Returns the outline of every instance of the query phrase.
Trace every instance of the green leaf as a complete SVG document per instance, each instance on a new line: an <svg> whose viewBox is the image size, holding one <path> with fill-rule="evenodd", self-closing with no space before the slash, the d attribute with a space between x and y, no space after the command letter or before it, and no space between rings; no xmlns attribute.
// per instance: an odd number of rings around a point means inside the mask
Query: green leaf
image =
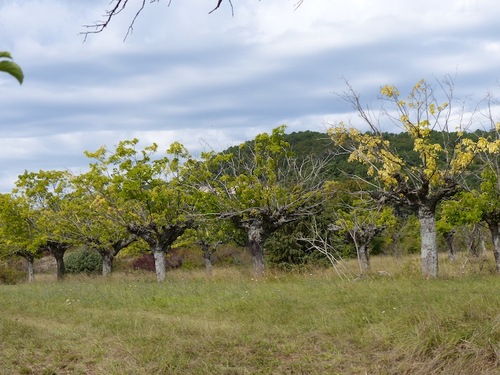
<svg viewBox="0 0 500 375"><path fill-rule="evenodd" d="M18 81L21 85L23 83L24 75L20 66L17 64L11 61L7 61L3 60L5 61L0 61L0 70L9 74L18 80ZM0 57L4 57L4 56L6 52L0 52Z"/></svg>
<svg viewBox="0 0 500 375"><path fill-rule="evenodd" d="M0 54L0 58L5 58L12 59L12 57L10 53L6 51L1 51Z"/></svg>

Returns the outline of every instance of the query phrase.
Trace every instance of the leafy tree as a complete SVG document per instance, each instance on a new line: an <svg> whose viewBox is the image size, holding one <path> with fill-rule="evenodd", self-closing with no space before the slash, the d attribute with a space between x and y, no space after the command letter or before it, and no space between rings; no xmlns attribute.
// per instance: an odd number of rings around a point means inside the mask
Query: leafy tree
<svg viewBox="0 0 500 375"><path fill-rule="evenodd" d="M34 261L40 254L40 248L33 245L35 231L32 220L32 213L27 206L25 201L21 197L16 197L10 194L2 194L0 197L0 252L4 255L15 255L25 258L27 263L28 282L34 282Z"/></svg>
<svg viewBox="0 0 500 375"><path fill-rule="evenodd" d="M173 143L164 156L157 156L158 147L155 143L139 151L135 148L138 143L137 139L121 141L113 152L108 152L104 147L92 153L87 151L87 156L96 160L93 168L109 172L109 182L108 193L102 197L117 211L124 222L129 233L145 241L154 257L157 277L158 281L164 281L166 276L165 255L171 248L172 244L189 228L194 227L194 220L190 214L193 206L189 196L179 184L179 177L181 161L190 156L180 143Z"/></svg>
<svg viewBox="0 0 500 375"><path fill-rule="evenodd" d="M218 207L216 212L221 218L230 219L236 227L245 231L248 239L248 245L254 261L255 274L259 276L263 274L265 269L264 252L264 244L270 235L286 224L315 213L320 206L322 196L320 192L324 179L322 173L326 161L309 159L300 163L292 155L289 144L284 141L285 125L274 129L271 134L265 133L257 135L251 148L248 143L240 145L239 153L206 153L202 156L204 160L202 167L192 173L199 179L199 188L211 192L216 199Z"/></svg>
<svg viewBox="0 0 500 375"><path fill-rule="evenodd" d="M67 234L67 240L76 245L82 245L97 252L102 257L102 276L109 276L112 272L114 259L119 253L137 240L137 236L129 233L126 227L127 222L124 218L125 213L121 212L113 203L113 193L110 187L110 180L105 171L101 170L98 165L93 165L88 172L71 178L72 192L62 204L64 213L63 219Z"/></svg>
<svg viewBox="0 0 500 375"><path fill-rule="evenodd" d="M337 211L337 219L334 224L335 229L348 234L355 247L361 274L366 274L370 269L370 246L374 239L379 235L387 228L395 225L396 221L392 208L373 201L366 193L362 192L356 196L351 197L348 201L344 201L342 205Z"/></svg>
<svg viewBox="0 0 500 375"><path fill-rule="evenodd" d="M34 231L34 235L32 245L33 249L37 249L48 252L55 257L57 267L57 279L62 280L65 273L64 254L72 246L67 240L66 226L61 225L62 209L62 205L69 192L68 187L68 182L69 174L65 171L41 171L37 172L26 172L18 177L14 193L26 202L28 209L32 215L30 218Z"/></svg>
<svg viewBox="0 0 500 375"><path fill-rule="evenodd" d="M21 85L24 79L24 75L22 70L20 66L12 61L12 57L10 53L5 51L0 51L0 71L9 74L17 80Z"/></svg>
<svg viewBox="0 0 500 375"><path fill-rule="evenodd" d="M482 221L483 213L483 208L476 191L459 192L453 199L444 201L440 208L440 217L437 223L438 232L442 233L444 237L450 252L450 259L454 260L456 256L453 245L453 240L459 227L469 228L470 230L466 232L469 252L474 253L473 246L474 238L473 234L477 231L477 225Z"/></svg>
<svg viewBox="0 0 500 375"><path fill-rule="evenodd" d="M461 194L456 201L447 202L443 209L450 221L457 222L461 224L476 225L481 221L486 223L490 232L493 245L493 250L496 267L496 271L500 274L500 189L499 185L500 177L499 171L492 168L497 166L493 164L488 164L482 174L482 182L479 190L475 190ZM497 157L489 155L488 159L492 162L497 162Z"/></svg>
<svg viewBox="0 0 500 375"><path fill-rule="evenodd" d="M392 86L382 86L381 95L393 107L381 109L386 119L394 123L409 135L418 158L416 163L407 161L399 154L397 146L385 139L376 116L363 108L359 97L350 86L345 97L355 108L363 121L369 126L370 132L363 133L351 126L340 123L330 128L330 135L335 143L341 145L350 153L349 161L357 161L368 166L368 175L380 184L378 188L380 199L406 205L416 213L420 223L421 245L422 273L425 277L436 277L438 273L438 251L436 239L436 208L439 202L454 195L460 190L463 179L478 152L498 152L500 141L491 142L481 136L475 141L464 136L464 132L473 120L466 121L463 116L456 116L452 109L453 93L453 84L447 81L440 85L447 99L444 103L439 101L436 90L423 80L415 85L407 98L401 98L398 90ZM433 129L438 130L443 142L432 142L431 135ZM451 138L449 130L454 125L459 132L456 139Z"/></svg>
<svg viewBox="0 0 500 375"><path fill-rule="evenodd" d="M500 167L498 156L490 157L491 164L485 170L482 175L483 181L480 188L481 192L477 197L479 205L482 209L482 218L487 224L490 231L493 244L493 249L497 273L500 273L500 184Z"/></svg>

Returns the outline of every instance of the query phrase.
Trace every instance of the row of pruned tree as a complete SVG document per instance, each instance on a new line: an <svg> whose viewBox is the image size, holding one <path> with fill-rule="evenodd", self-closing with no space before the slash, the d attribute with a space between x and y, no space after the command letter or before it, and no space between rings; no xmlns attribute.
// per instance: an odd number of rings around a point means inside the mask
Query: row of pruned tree
<svg viewBox="0 0 500 375"><path fill-rule="evenodd" d="M244 145L235 153L206 152L195 160L181 144L174 142L165 153L159 153L156 143L139 150L137 139L120 142L113 151L103 147L96 151L86 153L92 160L88 172L79 174L63 171L26 172L20 176L13 192L2 196L1 227L0 225L3 251L25 257L30 265L31 277L35 256L48 251L56 259L58 279L64 276L64 253L73 246L81 245L98 252L103 257L103 274L110 274L114 257L123 249L137 241L145 243L154 257L158 282L165 280L165 254L169 252L172 246L188 229L199 234L196 239L206 250L205 255L209 257L211 247L225 238L231 238L235 230L244 231L254 260L255 272L260 275L265 271L263 244L270 235L284 225L317 212L323 199L322 186L325 181L322 171L326 161L309 158L298 163L291 153L289 144L283 140L285 127L281 126L271 132L258 135L253 143Z"/></svg>
<svg viewBox="0 0 500 375"><path fill-rule="evenodd" d="M369 244L386 229L396 227L409 211L418 217L421 242L422 272L425 277L438 276L437 220L439 214L441 227L451 234L454 227L467 223L485 222L491 230L497 267L500 273L500 204L499 127L493 120L494 101L486 101L485 112L466 112L463 104L458 111L454 109L453 86L448 81L437 86L439 91L422 80L413 89L408 97L402 99L396 88L387 85L381 89L385 105L375 113L364 108L359 97L350 87L345 96L369 128L369 132L360 132L358 123L333 125L329 133L338 153L347 152L350 160L365 164L367 173L339 181L331 181L331 164L338 154L295 155L285 136L285 125L259 135L252 141L222 152L208 151L195 158L180 143L173 143L166 152L159 152L156 143L140 149L138 139L122 141L112 150L103 147L93 152L85 152L91 161L87 172L76 174L66 171L26 172L20 176L12 193L1 196L0 227L2 253L21 255L29 261L31 277L35 256L48 252L56 258L58 279L64 276L64 254L70 247L81 246L99 252L103 260L103 275L111 272L114 257L123 249L140 242L154 255L157 279L165 280L165 255L180 238L201 245L208 268L212 252L222 242L243 236L253 257L256 274L262 275L265 269L264 244L273 233L298 223L293 234L296 240L324 254L338 270L339 263L332 237L348 236L354 245L362 274L369 270ZM402 153L399 145L390 142L381 128L390 121L408 134L412 144L411 157ZM467 132L471 125L484 125L489 131L476 135ZM469 181L476 181L476 190L468 188ZM438 100L443 94L447 101Z"/></svg>

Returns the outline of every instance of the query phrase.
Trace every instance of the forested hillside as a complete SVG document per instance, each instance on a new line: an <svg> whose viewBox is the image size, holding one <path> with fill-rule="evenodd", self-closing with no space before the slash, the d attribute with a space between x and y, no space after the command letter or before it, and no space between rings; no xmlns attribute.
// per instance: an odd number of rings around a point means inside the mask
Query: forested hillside
<svg viewBox="0 0 500 375"><path fill-rule="evenodd" d="M345 179L354 176L366 177L367 168L359 163L351 163L347 160L349 155L341 150L333 143L331 138L328 134L314 131L302 131L290 133L285 135L285 140L290 143L292 150L299 159L309 155L313 155L319 157L326 157L327 155L331 157L330 176L335 179ZM399 133L383 133L384 138L394 145L407 164L418 164L418 153L414 151L411 137L405 132ZM433 131L430 136L431 142L443 145L446 142L453 145L458 140L458 132L453 132L447 133L447 139L443 138L442 132ZM487 137L491 136L491 132L477 130L473 132L467 133L463 136L474 140L480 137ZM476 186L479 181L475 180Z"/></svg>

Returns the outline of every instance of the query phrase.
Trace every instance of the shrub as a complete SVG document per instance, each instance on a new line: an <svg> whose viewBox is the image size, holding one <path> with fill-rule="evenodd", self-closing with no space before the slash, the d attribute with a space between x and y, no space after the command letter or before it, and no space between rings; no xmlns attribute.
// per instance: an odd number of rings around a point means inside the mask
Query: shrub
<svg viewBox="0 0 500 375"><path fill-rule="evenodd" d="M16 269L16 268L9 264L8 263L0 262L0 284L15 284L25 278L25 273Z"/></svg>
<svg viewBox="0 0 500 375"><path fill-rule="evenodd" d="M102 268L102 259L100 255L95 251L83 250L79 250L69 254L65 259L65 264L66 272L71 274L86 273L88 274L101 272Z"/></svg>
<svg viewBox="0 0 500 375"><path fill-rule="evenodd" d="M137 270L151 271L154 272L155 270L155 265L154 256L151 254L144 254L139 257L133 261L131 265L132 269Z"/></svg>
<svg viewBox="0 0 500 375"><path fill-rule="evenodd" d="M310 245L303 241L297 241L298 237L314 238L315 234L311 232L305 224L301 223L291 223L276 231L265 243L266 254L269 265L282 269L294 269L298 266L311 265L323 266L328 264L326 257L318 251L311 248ZM344 247L341 240L336 236L332 236L331 240L332 244L335 243L335 248L340 250Z"/></svg>

